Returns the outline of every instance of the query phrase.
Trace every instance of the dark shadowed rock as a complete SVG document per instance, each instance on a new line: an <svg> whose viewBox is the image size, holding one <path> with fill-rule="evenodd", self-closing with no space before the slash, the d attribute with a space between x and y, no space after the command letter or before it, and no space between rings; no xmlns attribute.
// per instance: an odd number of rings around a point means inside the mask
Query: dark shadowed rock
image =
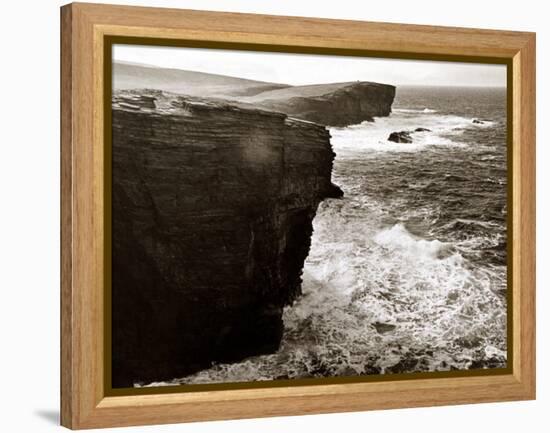
<svg viewBox="0 0 550 433"><path fill-rule="evenodd" d="M332 183L331 184L328 191L327 192L327 198L340 198L344 196L344 193L340 187Z"/></svg>
<svg viewBox="0 0 550 433"><path fill-rule="evenodd" d="M415 129L414 132L431 132L431 130L427 128L419 127Z"/></svg>
<svg viewBox="0 0 550 433"><path fill-rule="evenodd" d="M393 142L400 143L412 143L413 141L409 131L400 131L398 132L393 132L389 135L388 140Z"/></svg>
<svg viewBox="0 0 550 433"><path fill-rule="evenodd" d="M317 124L291 119L284 114L245 108L218 101L158 94L153 96L140 92L122 92L113 97L112 278L112 374L114 387L130 386L135 382L149 382L180 377L210 366L212 362L227 362L277 350L283 331L282 310L301 293L301 273L310 245L313 219L321 199L343 195L341 190L330 182L334 155L326 128Z"/></svg>
<svg viewBox="0 0 550 433"><path fill-rule="evenodd" d="M472 123L477 124L484 124L485 122L479 119L474 119L473 118Z"/></svg>
<svg viewBox="0 0 550 433"><path fill-rule="evenodd" d="M382 334L393 331L396 327L397 326L392 324L379 322L374 322L373 325L378 333Z"/></svg>

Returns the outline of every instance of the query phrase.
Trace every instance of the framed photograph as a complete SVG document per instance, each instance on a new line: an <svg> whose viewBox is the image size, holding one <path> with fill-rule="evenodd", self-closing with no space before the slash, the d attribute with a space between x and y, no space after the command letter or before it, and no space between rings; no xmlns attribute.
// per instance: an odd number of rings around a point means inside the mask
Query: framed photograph
<svg viewBox="0 0 550 433"><path fill-rule="evenodd" d="M61 424L72 429L531 399L535 399L535 37L533 33L72 3L61 8L62 77L61 174L62 215L61 324Z"/></svg>

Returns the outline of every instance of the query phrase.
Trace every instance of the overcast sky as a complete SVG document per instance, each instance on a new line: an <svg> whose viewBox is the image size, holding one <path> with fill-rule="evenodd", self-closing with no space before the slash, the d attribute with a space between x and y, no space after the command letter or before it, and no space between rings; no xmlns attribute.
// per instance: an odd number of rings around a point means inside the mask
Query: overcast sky
<svg viewBox="0 0 550 433"><path fill-rule="evenodd" d="M397 85L486 86L506 87L506 65L473 64L465 63L383 59L375 58L255 52L224 50L127 45L114 45L113 50L113 59L165 67L205 72L264 81L297 85L333 82L356 81L373 81Z"/></svg>

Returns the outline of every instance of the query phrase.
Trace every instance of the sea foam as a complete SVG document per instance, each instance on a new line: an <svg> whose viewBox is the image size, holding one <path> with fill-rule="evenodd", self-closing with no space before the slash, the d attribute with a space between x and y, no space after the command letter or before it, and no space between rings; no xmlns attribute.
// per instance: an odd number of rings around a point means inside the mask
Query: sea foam
<svg viewBox="0 0 550 433"><path fill-rule="evenodd" d="M405 228L403 224L399 223L387 229L382 230L374 237L374 241L378 244L395 251L400 251L416 258L440 259L449 256L453 250L452 244L442 242L436 239L430 240L420 239L414 236Z"/></svg>
<svg viewBox="0 0 550 433"><path fill-rule="evenodd" d="M465 130L491 126L487 124L474 124L471 118L449 114L440 114L430 109L417 110L397 109L389 117L381 118L376 118L374 122L365 122L345 128L331 128L332 142L336 150L349 155L361 149L388 152L414 152L430 146L445 146L458 147L468 145L459 139ZM395 143L388 140L389 134L398 131L409 131L412 138L412 143ZM418 128L423 128L429 131L414 131Z"/></svg>
<svg viewBox="0 0 550 433"><path fill-rule="evenodd" d="M452 165L473 148L497 156L494 146L483 149L484 141L469 143L467 138L477 131L490 131L496 123L473 124L471 115L446 114L420 105L419 108L397 108L389 117L344 128L331 128L332 142L336 155L332 180L344 190L344 199L328 199L321 203L315 217L310 252L303 269L302 296L284 310L284 335L277 353L251 357L240 362L220 364L186 377L155 385L256 381L278 379L362 375L477 368L506 366L506 347L507 305L501 289L506 287L506 268L500 265L474 263L468 258L478 251L499 246L504 240L493 223L473 217L448 216L440 221L448 204L442 199L461 200L460 189L471 180L467 172L460 177L447 175L447 169L437 164L421 164L419 155L437 155L438 160ZM413 144L392 143L386 140L392 131L411 130L422 127L431 131L412 132ZM410 196L419 197L415 206L408 206ZM497 191L499 182L486 184ZM459 236L450 241L450 233Z"/></svg>

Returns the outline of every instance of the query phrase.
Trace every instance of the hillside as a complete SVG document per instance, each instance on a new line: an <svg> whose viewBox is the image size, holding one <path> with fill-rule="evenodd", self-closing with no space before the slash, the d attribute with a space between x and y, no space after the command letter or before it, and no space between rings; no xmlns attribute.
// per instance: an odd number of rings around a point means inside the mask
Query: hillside
<svg viewBox="0 0 550 433"><path fill-rule="evenodd" d="M113 90L118 91L124 90L149 89L194 97L230 100L243 108L258 108L270 111L283 113L289 116L329 126L344 126L372 120L376 117L387 116L391 113L391 107L395 94L395 86L363 81L317 84L301 86L292 86L284 84L265 82L215 74L187 70L169 69L146 65L121 62L114 62L113 67Z"/></svg>
<svg viewBox="0 0 550 433"><path fill-rule="evenodd" d="M171 69L119 61L113 63L113 89L118 90L147 88L195 96L228 98L252 96L262 92L288 87L288 85L276 83L271 83L240 78L194 71Z"/></svg>
<svg viewBox="0 0 550 433"><path fill-rule="evenodd" d="M280 89L274 89L269 91L265 91L259 94L250 97L244 98L243 101L252 102L257 102L267 100L275 100L288 99L294 97L317 97L329 94L340 89L352 86L359 82L341 82L339 83L328 83L297 86L291 86Z"/></svg>

